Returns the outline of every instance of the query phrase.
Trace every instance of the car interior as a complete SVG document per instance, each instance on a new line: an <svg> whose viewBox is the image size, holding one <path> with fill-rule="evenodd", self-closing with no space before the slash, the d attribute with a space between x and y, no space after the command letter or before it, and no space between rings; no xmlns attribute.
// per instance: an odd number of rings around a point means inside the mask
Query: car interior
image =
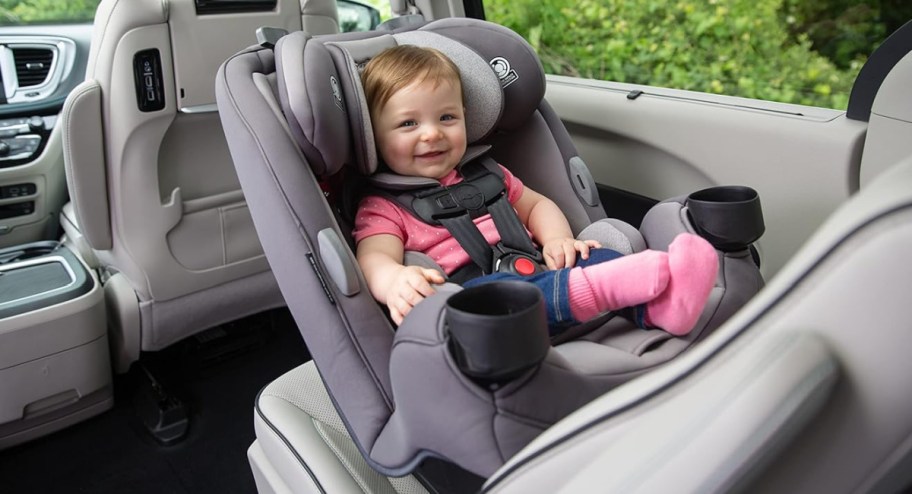
<svg viewBox="0 0 912 494"><path fill-rule="evenodd" d="M912 111L906 89L912 81L912 27L908 23L886 39L861 68L845 111L544 73L534 48L518 34L485 18L482 2L392 1L387 22L367 5L341 0L101 0L92 23L0 27L0 382L0 476L13 492L605 492L713 491L900 492L912 486L912 401L902 383L912 372L903 353L910 335L905 311L912 277L905 259L912 232ZM610 313L551 340L533 324L491 322L497 336L472 349L464 338L474 326L456 320L459 299L513 313L520 293L445 285L396 327L371 296L355 260L345 186L370 179L378 159L357 71L381 49L399 44L433 46L453 58L463 74L471 149L494 158L561 206L576 233L600 224L636 246L664 250L678 232L701 233L719 250L720 274L696 329L687 338L640 328ZM362 22L353 33L342 10Z"/></svg>

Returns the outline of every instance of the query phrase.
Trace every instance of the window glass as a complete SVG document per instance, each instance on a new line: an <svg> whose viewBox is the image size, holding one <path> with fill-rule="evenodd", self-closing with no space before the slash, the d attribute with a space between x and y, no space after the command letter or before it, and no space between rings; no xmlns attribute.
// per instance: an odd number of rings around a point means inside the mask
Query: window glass
<svg viewBox="0 0 912 494"><path fill-rule="evenodd" d="M375 6L379 1L368 2L364 3L352 0L337 0L337 9L340 28L341 32L362 31L369 31L374 29L381 21L381 11Z"/></svg>
<svg viewBox="0 0 912 494"><path fill-rule="evenodd" d="M14 25L60 23L89 22L93 20L95 11L100 0L0 0L0 25Z"/></svg>
<svg viewBox="0 0 912 494"><path fill-rule="evenodd" d="M548 73L705 92L840 109L846 109L852 84L867 56L891 33L912 17L912 1L899 0L485 0L486 19L510 27L525 37L537 50Z"/></svg>
<svg viewBox="0 0 912 494"><path fill-rule="evenodd" d="M337 0L340 28L343 32L354 31L366 31L373 30L377 25L391 17L389 0Z"/></svg>

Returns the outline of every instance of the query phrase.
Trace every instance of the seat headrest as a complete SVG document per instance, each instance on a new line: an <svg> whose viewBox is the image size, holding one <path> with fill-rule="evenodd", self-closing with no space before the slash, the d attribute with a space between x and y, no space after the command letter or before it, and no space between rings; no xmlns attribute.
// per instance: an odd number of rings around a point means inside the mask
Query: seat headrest
<svg viewBox="0 0 912 494"><path fill-rule="evenodd" d="M390 33L373 32L311 37L303 33L294 33L280 39L275 48L280 102L293 135L316 175L333 174L346 165L354 165L359 172L368 175L378 170L378 158L367 105L360 81L360 70L371 58L387 48L399 45L415 45L436 48L451 58L461 72L466 108L467 139L469 144L478 143L497 130L511 130L523 124L536 109L544 96L545 80L543 69L532 47L521 36L506 28L489 22L468 18L451 18L431 22L416 29L411 27Z"/></svg>

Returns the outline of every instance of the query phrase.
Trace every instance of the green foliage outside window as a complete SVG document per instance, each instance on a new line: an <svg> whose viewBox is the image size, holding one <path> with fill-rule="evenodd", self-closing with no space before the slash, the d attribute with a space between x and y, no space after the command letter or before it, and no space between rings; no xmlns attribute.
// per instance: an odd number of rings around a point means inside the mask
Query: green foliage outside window
<svg viewBox="0 0 912 494"><path fill-rule="evenodd" d="M821 16L848 11L841 4L858 4L866 2L843 0L486 0L485 5L486 18L509 27L523 35L538 52L548 73L674 88L841 109L845 109L853 82L867 55L888 34L878 20L879 4L854 10L855 20L843 18L842 24L820 22ZM828 51L818 48L852 30L858 35ZM816 25L818 36L801 30ZM827 34L822 31L834 26L838 32Z"/></svg>
<svg viewBox="0 0 912 494"><path fill-rule="evenodd" d="M95 11L100 0L0 0L0 25L11 25L45 23L78 22L87 22L93 19Z"/></svg>
<svg viewBox="0 0 912 494"><path fill-rule="evenodd" d="M548 73L674 88L807 105L845 109L854 79L867 57L885 37L912 17L912 3L908 0L484 0L485 17L522 33L538 52ZM0 0L0 25L91 21L99 0ZM379 9L383 20L389 18L388 0L360 0Z"/></svg>
<svg viewBox="0 0 912 494"><path fill-rule="evenodd" d="M357 0L364 4L369 5L377 9L380 14L381 22L388 20L391 16L390 8L390 4L389 0Z"/></svg>

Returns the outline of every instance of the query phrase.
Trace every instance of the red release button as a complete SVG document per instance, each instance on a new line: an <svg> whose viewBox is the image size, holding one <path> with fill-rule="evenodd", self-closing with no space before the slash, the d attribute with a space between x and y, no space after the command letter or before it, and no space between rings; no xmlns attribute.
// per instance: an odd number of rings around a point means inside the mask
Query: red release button
<svg viewBox="0 0 912 494"><path fill-rule="evenodd" d="M534 273L536 269L534 263L528 259L524 258L519 258L514 261L513 265L514 269L518 274L526 276L530 275Z"/></svg>

